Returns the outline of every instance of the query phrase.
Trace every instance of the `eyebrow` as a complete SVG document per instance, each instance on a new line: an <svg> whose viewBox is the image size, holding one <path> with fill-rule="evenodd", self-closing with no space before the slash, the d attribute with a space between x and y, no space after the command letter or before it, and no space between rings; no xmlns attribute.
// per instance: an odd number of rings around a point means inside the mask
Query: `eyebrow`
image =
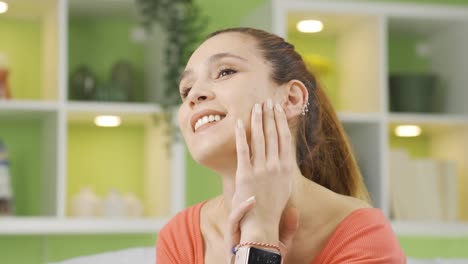
<svg viewBox="0 0 468 264"><path fill-rule="evenodd" d="M211 56L208 60L208 64L212 64L215 62L227 57L232 58L233 58L246 62L248 62L248 60L242 57L231 53L226 52L224 53L218 53ZM191 70L185 70L181 75L179 82L183 80L186 76L193 74L193 71Z"/></svg>

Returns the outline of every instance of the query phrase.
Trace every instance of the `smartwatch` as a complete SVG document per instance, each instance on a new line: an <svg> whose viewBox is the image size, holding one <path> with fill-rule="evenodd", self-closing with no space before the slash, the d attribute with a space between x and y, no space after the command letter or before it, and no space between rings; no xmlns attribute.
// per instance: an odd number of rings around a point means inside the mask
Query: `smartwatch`
<svg viewBox="0 0 468 264"><path fill-rule="evenodd" d="M265 249L254 247L240 247L236 253L235 259L236 259L235 263L238 264L281 264L282 259L280 254L275 252L270 251Z"/></svg>

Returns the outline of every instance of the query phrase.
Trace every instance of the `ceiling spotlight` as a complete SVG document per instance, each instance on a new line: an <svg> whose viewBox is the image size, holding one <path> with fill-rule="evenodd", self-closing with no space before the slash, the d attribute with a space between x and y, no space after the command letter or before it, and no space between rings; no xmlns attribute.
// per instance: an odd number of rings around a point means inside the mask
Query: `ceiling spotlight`
<svg viewBox="0 0 468 264"><path fill-rule="evenodd" d="M416 137L420 135L421 133L421 129L419 126L413 125L400 125L395 128L395 132L396 136L401 137Z"/></svg>
<svg viewBox="0 0 468 264"><path fill-rule="evenodd" d="M322 31L323 27L323 23L321 21L317 20L303 20L297 23L297 28L300 32L307 33L314 33Z"/></svg>
<svg viewBox="0 0 468 264"><path fill-rule="evenodd" d="M94 121L97 126L104 127L116 127L120 125L121 124L121 120L120 117L116 116L109 116L103 115L101 116L97 116L94 120Z"/></svg>
<svg viewBox="0 0 468 264"><path fill-rule="evenodd" d="M0 1L0 14L3 13L7 12L8 8L8 4L6 2Z"/></svg>

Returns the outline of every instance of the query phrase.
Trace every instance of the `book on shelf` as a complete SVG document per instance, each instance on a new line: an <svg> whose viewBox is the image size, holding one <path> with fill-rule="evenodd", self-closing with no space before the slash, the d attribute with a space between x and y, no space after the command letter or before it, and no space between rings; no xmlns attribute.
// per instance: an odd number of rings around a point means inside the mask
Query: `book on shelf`
<svg viewBox="0 0 468 264"><path fill-rule="evenodd" d="M442 217L441 210L442 212L441 195L438 189L438 181L439 173L437 161L429 159L416 159L411 162L414 167L414 177L416 178L414 188L413 197L417 202L417 204L409 218L416 220L442 221Z"/></svg>
<svg viewBox="0 0 468 264"><path fill-rule="evenodd" d="M446 221L457 221L458 196L457 189L457 175L456 162L447 160L421 159L411 159L406 151L399 149L390 151L390 193L392 216L394 220L431 221L439 222Z"/></svg>
<svg viewBox="0 0 468 264"><path fill-rule="evenodd" d="M443 220L449 222L453 222L457 220L458 214L458 199L457 176L457 167L455 161L446 160L446 161L439 161L440 176L439 181L441 193L441 200L443 205L442 212Z"/></svg>
<svg viewBox="0 0 468 264"><path fill-rule="evenodd" d="M411 203L412 199L407 199L412 195L409 187L413 185L408 181L413 179L408 176L412 173L410 172L409 159L408 154L402 150L395 150L390 152L390 187L391 191L390 195L391 207L394 220L395 219L408 219L408 213L406 209L413 206L406 205L406 202Z"/></svg>

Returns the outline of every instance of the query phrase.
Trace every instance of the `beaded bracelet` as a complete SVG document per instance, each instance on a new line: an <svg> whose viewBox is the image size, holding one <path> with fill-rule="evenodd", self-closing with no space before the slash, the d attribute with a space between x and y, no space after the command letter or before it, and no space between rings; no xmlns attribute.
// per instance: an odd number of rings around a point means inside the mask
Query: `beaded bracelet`
<svg viewBox="0 0 468 264"><path fill-rule="evenodd" d="M243 242L232 248L232 253L235 255L239 249L240 248L246 246L257 246L261 247L274 249L278 251L279 252L281 252L280 247L275 245L271 244L256 242Z"/></svg>

